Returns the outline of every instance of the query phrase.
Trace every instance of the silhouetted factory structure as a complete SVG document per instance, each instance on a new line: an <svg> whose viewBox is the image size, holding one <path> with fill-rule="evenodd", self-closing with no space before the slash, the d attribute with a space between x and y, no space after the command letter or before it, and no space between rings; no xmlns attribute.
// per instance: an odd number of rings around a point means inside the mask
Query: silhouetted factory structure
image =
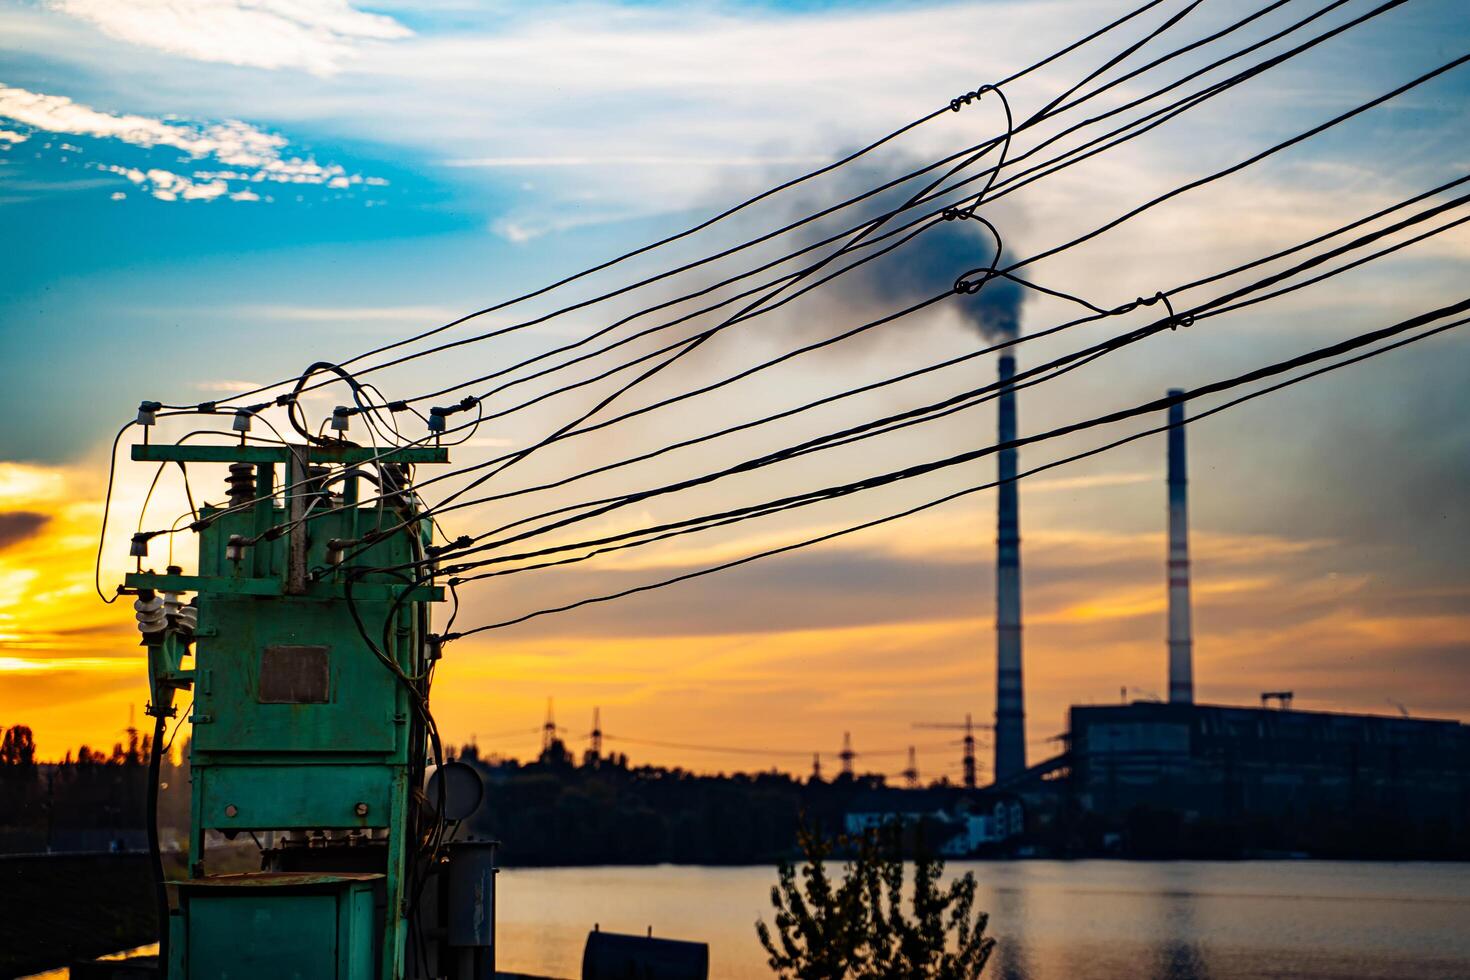
<svg viewBox="0 0 1470 980"><path fill-rule="evenodd" d="M1027 802L1028 824L1036 840L1063 840L1088 851L1120 843L1124 849L1179 852L1181 841L1233 842L1245 850L1280 848L1319 852L1425 852L1470 854L1470 727L1456 721L1294 710L1291 692L1265 692L1260 708L1195 704L1194 688L1184 409L1180 402L1168 408L1167 700L1071 707L1063 753L1028 768L1025 764L1021 656L1019 504L1015 483L1003 484L998 501L997 574L997 672L994 788L1015 792ZM1015 438L1015 398L1009 391L999 404L1000 439ZM999 455L1002 480L1016 473L1015 453ZM1014 363L1003 357L1000 369L1002 383L1014 372Z"/></svg>
<svg viewBox="0 0 1470 980"><path fill-rule="evenodd" d="M1125 705L1075 706L1070 711L1069 789L1080 809L1119 818L1140 808L1168 809L1192 818L1231 823L1252 819L1330 821L1344 816L1402 814L1417 823L1464 822L1470 802L1470 729L1460 722L1283 709L1137 702Z"/></svg>
<svg viewBox="0 0 1470 980"><path fill-rule="evenodd" d="M1020 775L1026 768L1026 746L1022 665L1021 581L1017 454L1015 448L1005 448L998 453L996 608L997 652L996 720L994 738L994 774L1001 781ZM1015 372L1015 358L1007 351L998 358L999 381L1002 386L998 401L998 441L1002 446L1016 438L1016 399L1012 382Z"/></svg>

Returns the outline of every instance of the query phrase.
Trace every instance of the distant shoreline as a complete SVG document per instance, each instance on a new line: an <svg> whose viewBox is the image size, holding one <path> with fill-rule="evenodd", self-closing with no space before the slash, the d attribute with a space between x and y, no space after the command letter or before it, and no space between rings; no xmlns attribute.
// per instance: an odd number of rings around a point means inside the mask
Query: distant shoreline
<svg viewBox="0 0 1470 980"><path fill-rule="evenodd" d="M1277 863L1351 863L1377 865L1446 864L1470 865L1470 857L1434 857L1409 859L1328 855L1251 855L1232 857L1143 857L1120 855L1030 855L1010 857L944 857L944 864L1008 864L1038 862L1074 863L1094 861L1127 864L1168 864L1183 863L1206 864ZM500 871L617 868L776 868L775 860L768 862L617 862L548 864L523 864L501 863Z"/></svg>

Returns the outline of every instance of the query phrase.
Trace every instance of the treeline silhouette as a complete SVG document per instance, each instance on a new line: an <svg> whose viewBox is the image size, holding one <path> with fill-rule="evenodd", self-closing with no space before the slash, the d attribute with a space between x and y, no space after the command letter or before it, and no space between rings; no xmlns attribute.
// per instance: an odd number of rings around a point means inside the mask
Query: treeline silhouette
<svg viewBox="0 0 1470 980"><path fill-rule="evenodd" d="M61 761L45 762L37 760L33 731L26 725L13 725L0 734L0 853L105 850L137 850L143 846L151 736L130 728L125 739L114 744L109 752L82 745L75 752L68 750ZM160 824L169 827L180 827L187 821L189 801L186 763L176 764L168 752L161 767Z"/></svg>
<svg viewBox="0 0 1470 980"><path fill-rule="evenodd" d="M722 865L772 863L795 852L801 818L830 832L840 832L848 805L861 794L884 787L884 776L866 775L804 780L779 772L702 775L679 768L631 765L625 753L598 756L588 752L578 762L560 741L554 741L533 762L480 758L472 745L459 749L458 759L479 769L485 781L485 801L462 832L501 840L504 863L516 866L676 863Z"/></svg>
<svg viewBox="0 0 1470 980"><path fill-rule="evenodd" d="M848 806L862 794L886 786L882 775L840 776L828 782L773 772L702 775L684 769L631 764L626 754L572 756L563 743L557 740L534 760L481 759L471 745L448 753L479 769L485 784L485 803L460 832L502 840L504 863L520 866L679 863L724 865L770 863L796 852L799 817L833 833L840 832ZM151 736L132 729L106 753L84 745L55 762L37 761L31 729L17 724L0 735L0 853L59 851L138 850L143 848ZM183 738L163 756L160 819L166 848L181 840L189 819L188 744Z"/></svg>

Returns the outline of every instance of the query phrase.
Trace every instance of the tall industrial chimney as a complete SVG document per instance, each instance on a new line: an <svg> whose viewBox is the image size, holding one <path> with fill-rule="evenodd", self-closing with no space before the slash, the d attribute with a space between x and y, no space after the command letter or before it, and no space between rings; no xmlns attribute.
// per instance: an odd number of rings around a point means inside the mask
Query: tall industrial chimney
<svg viewBox="0 0 1470 980"><path fill-rule="evenodd" d="M1167 569L1168 591L1168 674L1170 703L1193 704L1192 639L1188 532L1185 418L1183 402L1171 404L1168 410L1167 488L1169 533ZM1181 389L1170 389L1170 397L1185 394Z"/></svg>
<svg viewBox="0 0 1470 980"><path fill-rule="evenodd" d="M1017 472L1017 451L1011 447L998 453L998 514L996 594L997 680L994 779L1002 782L1023 772L1026 766L1022 663L1020 555L1018 489L1015 480ZM1012 382L1015 372L1015 359L1010 353L1003 353L998 362L1001 391L998 402L999 440L1003 444L1016 438L1016 402Z"/></svg>

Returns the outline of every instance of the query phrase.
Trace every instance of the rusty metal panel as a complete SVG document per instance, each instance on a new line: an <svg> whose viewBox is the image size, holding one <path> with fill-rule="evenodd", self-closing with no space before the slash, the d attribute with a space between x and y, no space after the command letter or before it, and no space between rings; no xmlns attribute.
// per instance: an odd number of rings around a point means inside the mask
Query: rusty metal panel
<svg viewBox="0 0 1470 980"><path fill-rule="evenodd" d="M201 606L201 638L196 646L197 664L210 676L196 684L194 749L210 755L194 761L206 764L263 752L319 753L360 752L402 754L409 712L406 704L400 705L400 683L361 641L348 610L341 603L289 597L265 599L210 596ZM330 640L323 697L320 660L273 671L269 650L324 646ZM387 602L358 602L359 613L367 622L380 623L388 614ZM297 687L298 675L308 668L317 671L314 682ZM301 758L300 764L323 760Z"/></svg>
<svg viewBox="0 0 1470 980"><path fill-rule="evenodd" d="M263 703L286 704L322 704L330 702L330 647L323 645L271 645L262 649L259 673L258 702Z"/></svg>

